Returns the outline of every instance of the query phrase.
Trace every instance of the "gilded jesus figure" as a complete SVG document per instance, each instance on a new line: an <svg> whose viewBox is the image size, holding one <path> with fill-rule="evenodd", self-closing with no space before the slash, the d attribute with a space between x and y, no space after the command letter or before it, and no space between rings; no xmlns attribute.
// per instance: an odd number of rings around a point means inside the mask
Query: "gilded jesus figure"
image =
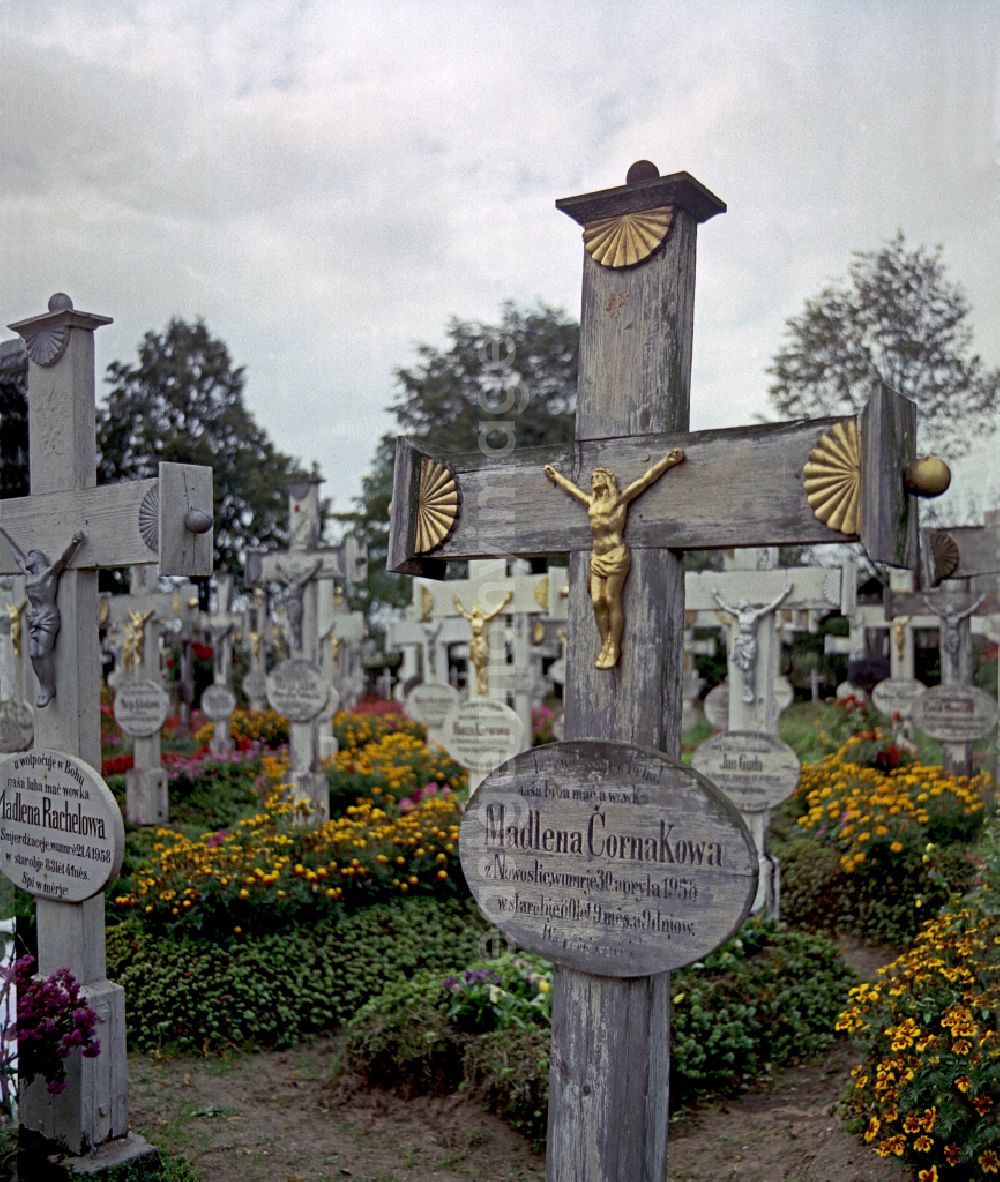
<svg viewBox="0 0 1000 1182"><path fill-rule="evenodd" d="M622 589L631 565L631 552L623 537L629 507L633 501L656 482L667 470L683 461L684 451L674 447L642 476L623 490L619 490L617 475L605 466L592 471L590 495L549 465L544 466L544 473L554 484L586 506L593 539L589 570L590 591L595 618L602 644L595 668L612 669L619 659L624 622L622 603Z"/></svg>
<svg viewBox="0 0 1000 1182"><path fill-rule="evenodd" d="M453 596L453 602L460 615L470 623L472 634L470 644L470 659L476 674L478 696L485 697L488 693L488 680L489 646L486 625L496 618L512 600L512 593L508 591L495 609L489 612L479 605L474 606L471 610L464 607L458 595Z"/></svg>

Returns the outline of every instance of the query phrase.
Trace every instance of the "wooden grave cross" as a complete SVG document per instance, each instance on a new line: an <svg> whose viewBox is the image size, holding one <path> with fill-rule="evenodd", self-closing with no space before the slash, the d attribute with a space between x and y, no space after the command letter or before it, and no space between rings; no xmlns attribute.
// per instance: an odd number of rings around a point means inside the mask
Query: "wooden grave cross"
<svg viewBox="0 0 1000 1182"><path fill-rule="evenodd" d="M362 642L368 636L363 612L348 609L343 591L337 584L329 582L328 593L321 592L318 605L319 665L330 686L331 702L317 729L320 757L324 759L333 756L340 747L333 730L333 713L338 709L353 706L364 692L364 671L362 663Z"/></svg>
<svg viewBox="0 0 1000 1182"><path fill-rule="evenodd" d="M555 960L547 1176L560 1182L621 1182L666 1176L669 971L708 953L743 921L756 890L756 856L749 834L732 805L697 774L658 753L679 750L683 612L681 549L856 541L878 562L909 565L915 556L916 522L905 477L913 456L916 422L914 404L878 387L861 415L688 433L696 227L726 206L686 172L663 177L647 162L638 163L624 186L556 202L585 229L576 441L564 447L512 450L486 463L480 454L456 455L404 438L397 443L388 561L391 570L440 578L447 559L570 554L569 661L566 683L565 743L520 754L481 788L463 823L462 863L480 902L510 935ZM647 881L672 899L648 905L650 931L613 890L616 875ZM652 882L652 872L683 851L666 837L684 831L692 843L682 850L711 850L716 863ZM587 828L591 850L636 854L595 879L592 863L571 868L564 851L577 849ZM520 829L542 870L518 861L520 880L504 895ZM622 830L611 843L593 827L609 823L612 811ZM550 875L555 886L541 900L530 877ZM505 827L502 791L519 825ZM566 823L541 831L542 812ZM608 800L613 782L631 807ZM560 920L537 915L561 901ZM608 661L621 627L621 656ZM503 847L489 862L482 843ZM697 845L711 829L715 845Z"/></svg>
<svg viewBox="0 0 1000 1182"><path fill-rule="evenodd" d="M91 803L97 811L109 797L114 811L92 822L108 833L107 868L75 863L95 885L90 897L79 897L90 887L64 892L58 882L35 884L39 974L44 976L69 967L100 1019L101 1055L71 1063L68 1088L59 1096L49 1095L41 1079L22 1091L21 1129L48 1142L61 1142L73 1155L128 1134L124 999L122 987L107 981L103 885L120 867L121 849L111 831L121 834L121 817L102 780L88 769L100 768L98 597L98 569L158 563L162 574L184 576L208 575L212 562L212 474L210 468L160 463L157 478L97 487L95 457L94 331L110 319L75 310L69 297L59 293L50 299L48 313L9 325L27 344L31 496L0 501L0 574L26 573L28 650L38 687L35 717L35 753L71 770L57 773L92 778ZM58 895L80 898L78 902L57 902Z"/></svg>
<svg viewBox="0 0 1000 1182"><path fill-rule="evenodd" d="M758 854L759 882L753 910L779 915L780 869L770 852L770 820L772 809L797 788L800 766L794 751L778 738L779 703L776 691L780 653L777 624L778 609L794 608L851 614L855 603L856 572L853 561L838 567L776 568L777 551L773 547L737 552L724 571L685 572L685 607L706 611L713 604L722 611L728 627L728 717L725 730L699 746L692 764L731 796L751 831Z"/></svg>
<svg viewBox="0 0 1000 1182"><path fill-rule="evenodd" d="M160 730L169 712L169 699L161 684L160 636L165 629L171 631L183 608L185 592L178 588L168 592L159 590L159 579L154 567L133 567L130 572L130 593L110 597L107 602L108 621L123 631L122 664L114 679L116 717L123 732L132 736L134 762L126 776L126 817L131 823L139 825L164 825L169 819L168 777L161 765Z"/></svg>
<svg viewBox="0 0 1000 1182"><path fill-rule="evenodd" d="M902 616L932 615L938 620L941 684L920 694L914 705L914 724L942 743L944 772L964 777L972 775L974 741L985 736L997 725L998 706L991 696L973 685L972 617L983 607L987 595L978 592L973 581L979 576L1000 573L1000 514L989 513L982 527L935 528L922 531L925 589L907 593L888 588L885 597L886 615L892 619Z"/></svg>
<svg viewBox="0 0 1000 1182"><path fill-rule="evenodd" d="M321 518L317 479L305 477L288 485L289 547L286 551L247 551L245 565L245 581L254 588L278 581L287 589L286 604L290 656L276 665L266 679L268 703L289 719L289 776L299 794L309 800L316 825L329 820L329 786L320 764L318 717L327 710L331 715L336 708L332 690L319 668L319 622L318 587L320 580L336 580L348 588L365 579L367 572L367 549L351 535L336 547L321 547Z"/></svg>

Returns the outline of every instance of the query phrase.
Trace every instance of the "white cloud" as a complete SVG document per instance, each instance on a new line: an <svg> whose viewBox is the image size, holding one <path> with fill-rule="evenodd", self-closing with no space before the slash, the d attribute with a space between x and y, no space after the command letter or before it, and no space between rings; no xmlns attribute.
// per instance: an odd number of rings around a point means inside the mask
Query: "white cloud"
<svg viewBox="0 0 1000 1182"><path fill-rule="evenodd" d="M2 270L7 321L41 309L52 289L68 289L79 306L116 316L98 337L98 362L132 358L143 333L175 316L203 316L248 373L248 403L280 447L320 464L339 509L358 491L393 396L392 368L410 363L414 341L440 342L449 315L491 319L506 296L578 308L580 249L577 228L553 209L554 198L620 183L631 160L650 156L665 171L687 168L731 205L701 231L692 407L694 426L734 425L765 409L766 366L788 317L827 279L845 273L851 251L873 247L902 227L912 241L943 242L948 265L972 298L979 348L1000 365L998 289L998 191L997 9L987 3L755 3L470 3L261 2L8 0L0 9Z"/></svg>

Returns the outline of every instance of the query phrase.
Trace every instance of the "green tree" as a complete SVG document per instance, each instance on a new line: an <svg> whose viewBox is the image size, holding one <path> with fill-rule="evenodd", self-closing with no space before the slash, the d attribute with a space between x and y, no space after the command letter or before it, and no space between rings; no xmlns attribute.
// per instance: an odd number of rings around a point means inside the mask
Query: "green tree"
<svg viewBox="0 0 1000 1182"><path fill-rule="evenodd" d="M28 360L24 343L19 340L0 342L0 497L16 497L29 495L29 458L27 380Z"/></svg>
<svg viewBox="0 0 1000 1182"><path fill-rule="evenodd" d="M358 531L368 540L370 580L364 607L408 602L410 582L385 572L395 436L402 433L455 451L483 450L485 455L509 447L528 447L569 441L573 439L579 327L561 311L543 305L525 310L507 301L496 325L453 318L447 325L447 347L418 344L415 364L394 371L401 397L390 407L399 429L382 437L358 499Z"/></svg>
<svg viewBox="0 0 1000 1182"><path fill-rule="evenodd" d="M788 319L785 339L767 371L776 379L769 389L770 403L781 418L855 413L863 407L873 381L879 379L917 404L921 427L921 446L926 450L939 447L954 457L967 450L978 430L996 428L1000 370L986 370L979 356L971 352L972 330L968 322L969 304L960 287L948 280L941 248L909 247L901 231L879 250L854 253L847 284L831 283L806 303L802 314Z"/></svg>
<svg viewBox="0 0 1000 1182"><path fill-rule="evenodd" d="M287 508L286 483L302 472L299 463L277 450L243 403L244 370L233 366L226 344L212 336L201 319L193 324L173 318L164 333L146 332L135 366L115 361L108 367L106 380L111 386L106 405L98 411L98 480L104 483L155 476L160 461L207 465L214 470L215 568L241 572L245 548L283 545L287 538Z"/></svg>

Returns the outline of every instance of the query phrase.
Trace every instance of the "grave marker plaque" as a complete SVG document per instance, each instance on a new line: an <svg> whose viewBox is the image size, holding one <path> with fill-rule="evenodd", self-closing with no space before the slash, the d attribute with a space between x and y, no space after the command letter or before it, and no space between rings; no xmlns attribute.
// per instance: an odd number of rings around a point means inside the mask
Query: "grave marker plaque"
<svg viewBox="0 0 1000 1182"><path fill-rule="evenodd" d="M236 696L227 686L216 684L208 686L203 692L201 699L201 710L210 721L217 722L230 718L236 707Z"/></svg>
<svg viewBox="0 0 1000 1182"><path fill-rule="evenodd" d="M800 763L794 752L786 743L766 733L730 731L712 737L699 746L692 759L692 766L723 791L741 813L770 810L793 793L800 779Z"/></svg>
<svg viewBox="0 0 1000 1182"><path fill-rule="evenodd" d="M424 724L432 730L440 730L449 716L459 707L460 697L458 690L449 684L423 684L413 687L406 698L406 708L411 717Z"/></svg>
<svg viewBox="0 0 1000 1182"><path fill-rule="evenodd" d="M167 717L169 709L169 698L159 683L151 679L141 678L122 682L117 690L114 703L114 715L121 729L131 737L148 737L158 733Z"/></svg>
<svg viewBox="0 0 1000 1182"><path fill-rule="evenodd" d="M119 808L107 784L91 766L67 753L41 749L7 756L0 761L0 852L0 869L11 882L39 898L66 903L80 903L97 894L120 873L124 848L124 828Z"/></svg>
<svg viewBox="0 0 1000 1182"><path fill-rule="evenodd" d="M532 749L514 757L485 780L467 808L461 827L461 862L471 890L484 914L513 940L559 964L601 976L634 977L668 971L696 961L726 940L747 917L757 886L757 856L750 836L733 805L698 773L662 753L627 745L579 741Z"/></svg>
<svg viewBox="0 0 1000 1182"><path fill-rule="evenodd" d="M309 662L299 658L291 658L280 663L267 676L267 696L270 706L292 722L305 723L314 719L328 707L333 690L318 668Z"/></svg>
<svg viewBox="0 0 1000 1182"><path fill-rule="evenodd" d="M877 684L872 691L872 700L877 709L890 719L896 715L902 720L906 721L912 719L918 701L928 688L920 681L909 678L888 678Z"/></svg>
<svg viewBox="0 0 1000 1182"><path fill-rule="evenodd" d="M524 747L524 727L516 712L502 703L489 699L473 699L464 704L446 718L443 728L443 742L450 753L462 764L474 772L484 774L492 771Z"/></svg>
<svg viewBox="0 0 1000 1182"><path fill-rule="evenodd" d="M939 685L926 690L917 700L914 711L914 721L917 727L932 737L946 743L971 743L987 734L997 724L998 704L985 692L971 685Z"/></svg>

